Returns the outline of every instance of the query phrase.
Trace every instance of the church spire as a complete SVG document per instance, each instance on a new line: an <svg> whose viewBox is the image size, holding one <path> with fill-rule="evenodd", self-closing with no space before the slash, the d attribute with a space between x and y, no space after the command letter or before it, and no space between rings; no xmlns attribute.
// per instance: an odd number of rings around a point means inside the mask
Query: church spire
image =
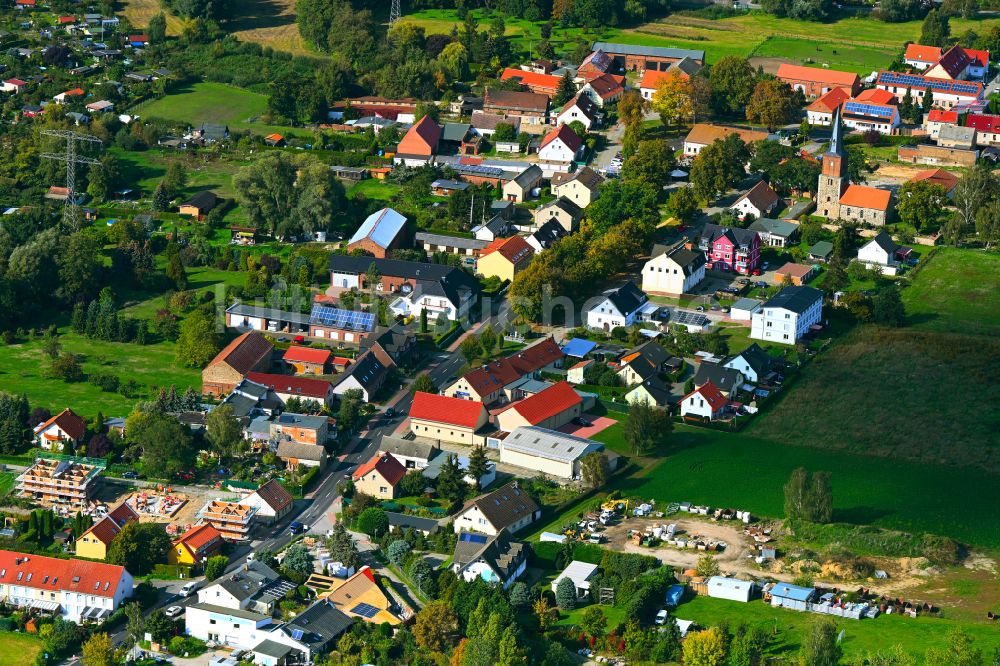
<svg viewBox="0 0 1000 666"><path fill-rule="evenodd" d="M838 107L835 111L832 121L832 133L829 152L831 154L841 156L843 155L842 146L841 107Z"/></svg>

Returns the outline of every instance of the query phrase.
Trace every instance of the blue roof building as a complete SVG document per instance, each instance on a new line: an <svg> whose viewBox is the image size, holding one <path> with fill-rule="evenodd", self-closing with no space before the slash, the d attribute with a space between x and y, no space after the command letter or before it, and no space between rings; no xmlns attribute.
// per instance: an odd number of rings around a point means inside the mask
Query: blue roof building
<svg viewBox="0 0 1000 666"><path fill-rule="evenodd" d="M355 246L373 252L378 258L385 258L387 252L395 247L402 235L406 222L406 218L396 211L390 208L384 208L368 216L348 242L348 250L355 249Z"/></svg>
<svg viewBox="0 0 1000 666"><path fill-rule="evenodd" d="M597 347L597 343L585 339L577 338L573 338L562 347L564 355L577 358L584 358Z"/></svg>

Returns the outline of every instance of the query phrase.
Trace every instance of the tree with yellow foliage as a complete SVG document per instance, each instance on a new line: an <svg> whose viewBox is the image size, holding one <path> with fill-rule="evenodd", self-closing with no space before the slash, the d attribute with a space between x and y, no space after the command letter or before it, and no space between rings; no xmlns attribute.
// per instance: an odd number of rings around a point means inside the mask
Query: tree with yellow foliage
<svg viewBox="0 0 1000 666"><path fill-rule="evenodd" d="M723 666L727 660L725 641L721 631L717 626L707 630L688 635L683 644L683 665L688 666Z"/></svg>
<svg viewBox="0 0 1000 666"><path fill-rule="evenodd" d="M652 107L659 115L664 125L676 124L684 120L690 119L693 115L692 86L689 79L675 71L668 73L660 79L652 98Z"/></svg>

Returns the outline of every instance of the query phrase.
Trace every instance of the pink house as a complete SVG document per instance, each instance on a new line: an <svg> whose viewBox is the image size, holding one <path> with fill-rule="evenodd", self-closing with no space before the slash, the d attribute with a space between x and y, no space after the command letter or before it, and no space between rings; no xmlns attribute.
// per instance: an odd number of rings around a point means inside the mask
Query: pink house
<svg viewBox="0 0 1000 666"><path fill-rule="evenodd" d="M712 224L706 224L699 243L699 248L706 253L707 268L717 270L734 272L746 275L760 274L760 239L758 234L754 231L732 227L722 227Z"/></svg>

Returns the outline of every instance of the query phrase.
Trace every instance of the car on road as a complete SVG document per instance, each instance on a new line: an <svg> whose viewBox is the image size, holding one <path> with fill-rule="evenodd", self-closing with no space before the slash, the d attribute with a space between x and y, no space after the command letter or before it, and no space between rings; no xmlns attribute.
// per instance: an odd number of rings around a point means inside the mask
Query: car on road
<svg viewBox="0 0 1000 666"><path fill-rule="evenodd" d="M134 479L139 479L139 474L134 471L129 470L122 473L122 478Z"/></svg>
<svg viewBox="0 0 1000 666"><path fill-rule="evenodd" d="M289 525L289 533L292 535L296 535L301 533L305 531L305 527L303 523L299 521L292 521Z"/></svg>
<svg viewBox="0 0 1000 666"><path fill-rule="evenodd" d="M396 415L396 411L395 409L390 407L385 410L385 416L389 418L394 418Z"/></svg>
<svg viewBox="0 0 1000 666"><path fill-rule="evenodd" d="M193 592L199 588L201 584L199 581L192 581L185 584L181 589L179 593L181 597L186 597L190 596Z"/></svg>
<svg viewBox="0 0 1000 666"><path fill-rule="evenodd" d="M170 618L174 618L181 614L184 609L180 606L174 605L166 609L165 613L166 617Z"/></svg>

